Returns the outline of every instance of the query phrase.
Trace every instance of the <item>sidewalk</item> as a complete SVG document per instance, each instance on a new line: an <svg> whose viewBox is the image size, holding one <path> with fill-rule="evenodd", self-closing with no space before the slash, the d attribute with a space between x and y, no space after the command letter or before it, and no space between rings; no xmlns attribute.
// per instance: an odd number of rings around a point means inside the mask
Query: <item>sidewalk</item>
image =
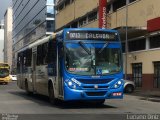
<svg viewBox="0 0 160 120"><path fill-rule="evenodd" d="M142 97L139 99L143 100L146 100L156 102L160 102L160 91L148 91L140 90L136 90L131 94L130 95Z"/></svg>

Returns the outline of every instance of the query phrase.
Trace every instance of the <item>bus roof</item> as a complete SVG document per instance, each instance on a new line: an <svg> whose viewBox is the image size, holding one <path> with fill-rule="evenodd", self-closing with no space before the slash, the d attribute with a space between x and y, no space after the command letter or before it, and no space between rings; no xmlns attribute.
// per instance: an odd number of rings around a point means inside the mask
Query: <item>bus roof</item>
<svg viewBox="0 0 160 120"><path fill-rule="evenodd" d="M55 38L56 34L57 33L53 33L52 35L45 37L34 42L26 46L17 52L20 52L31 48L35 46L37 46L46 42L50 40L51 39Z"/></svg>
<svg viewBox="0 0 160 120"><path fill-rule="evenodd" d="M25 51L23 50L29 49L33 47L44 43L50 40L51 39L53 39L57 36L61 36L62 33L65 32L72 30L77 31L75 30L80 31L104 31L108 32L106 31L110 32L117 33L117 30L109 29L95 28L64 28L64 29L52 34L52 35L42 38L24 47L20 50L17 52Z"/></svg>
<svg viewBox="0 0 160 120"><path fill-rule="evenodd" d="M0 63L0 68L9 68L9 64L7 63Z"/></svg>
<svg viewBox="0 0 160 120"><path fill-rule="evenodd" d="M62 30L61 31L75 30L79 30L82 31L80 30L84 31L82 30L88 31L86 30L93 31L102 31L115 32L119 32L117 30L109 29L95 28L65 28Z"/></svg>

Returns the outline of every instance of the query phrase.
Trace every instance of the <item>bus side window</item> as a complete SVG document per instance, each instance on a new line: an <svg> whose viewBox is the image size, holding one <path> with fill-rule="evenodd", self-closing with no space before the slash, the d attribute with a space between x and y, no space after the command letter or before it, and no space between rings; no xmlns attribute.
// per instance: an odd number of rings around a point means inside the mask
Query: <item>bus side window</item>
<svg viewBox="0 0 160 120"><path fill-rule="evenodd" d="M48 46L48 56L47 54L48 63L52 63L56 62L57 56L56 43L56 42L52 40L53 41L49 41Z"/></svg>
<svg viewBox="0 0 160 120"><path fill-rule="evenodd" d="M64 49L63 51L64 47L63 49L63 44L64 43L60 42L58 44L59 48L58 46L59 52L59 56L60 58L64 56L63 55Z"/></svg>
<svg viewBox="0 0 160 120"><path fill-rule="evenodd" d="M26 64L25 62L26 67L30 67L31 66L32 54L32 49L28 49L26 52Z"/></svg>
<svg viewBox="0 0 160 120"><path fill-rule="evenodd" d="M18 53L17 62L17 73L19 73L23 72L23 62L24 64L23 52L19 52L21 53Z"/></svg>
<svg viewBox="0 0 160 120"><path fill-rule="evenodd" d="M49 42L43 44L43 64L47 64L48 62L48 58L47 60L48 55L47 57L48 53L48 43Z"/></svg>
<svg viewBox="0 0 160 120"><path fill-rule="evenodd" d="M42 53L43 53L42 49L42 45L38 45L37 48L37 63L36 63L38 66L43 64L43 57Z"/></svg>
<svg viewBox="0 0 160 120"><path fill-rule="evenodd" d="M26 71L26 59L27 55L25 54L27 54L27 50L23 51L23 59L22 68L22 72L25 73Z"/></svg>
<svg viewBox="0 0 160 120"><path fill-rule="evenodd" d="M49 69L48 67L49 71L53 72L48 74L51 75L56 76L57 74L56 66L57 62L57 52L56 48L57 50L56 45L56 41L52 39L52 40L49 41L48 46L47 60L50 68Z"/></svg>
<svg viewBox="0 0 160 120"><path fill-rule="evenodd" d="M18 53L17 60L17 73L20 73L20 53Z"/></svg>
<svg viewBox="0 0 160 120"><path fill-rule="evenodd" d="M46 65L48 62L47 55L48 51L47 47L48 49L48 43L43 43L45 44L39 45L37 47L37 65Z"/></svg>

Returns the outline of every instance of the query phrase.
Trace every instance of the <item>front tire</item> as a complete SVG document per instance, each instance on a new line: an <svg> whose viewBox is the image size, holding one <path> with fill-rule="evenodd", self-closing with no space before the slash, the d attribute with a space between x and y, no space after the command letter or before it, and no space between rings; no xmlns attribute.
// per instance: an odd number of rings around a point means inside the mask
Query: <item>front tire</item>
<svg viewBox="0 0 160 120"><path fill-rule="evenodd" d="M52 105L56 105L58 102L56 98L55 97L54 92L53 85L49 85L48 91L49 93L49 98L50 102Z"/></svg>
<svg viewBox="0 0 160 120"><path fill-rule="evenodd" d="M125 88L125 92L128 93L133 93L134 89L135 88L131 85L127 85Z"/></svg>
<svg viewBox="0 0 160 120"><path fill-rule="evenodd" d="M8 85L8 82L4 82L5 85Z"/></svg>

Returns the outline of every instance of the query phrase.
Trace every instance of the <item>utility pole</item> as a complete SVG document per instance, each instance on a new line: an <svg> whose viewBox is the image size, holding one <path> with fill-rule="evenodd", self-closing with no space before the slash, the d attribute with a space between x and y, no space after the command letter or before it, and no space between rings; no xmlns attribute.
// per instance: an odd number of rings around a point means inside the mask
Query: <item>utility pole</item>
<svg viewBox="0 0 160 120"><path fill-rule="evenodd" d="M128 62L127 63L128 58L127 60L128 54L128 6L129 0L126 0L126 27L125 31L126 29L126 34L125 47L125 54L126 52L125 57L125 78L127 81L127 70L128 64L127 66Z"/></svg>

